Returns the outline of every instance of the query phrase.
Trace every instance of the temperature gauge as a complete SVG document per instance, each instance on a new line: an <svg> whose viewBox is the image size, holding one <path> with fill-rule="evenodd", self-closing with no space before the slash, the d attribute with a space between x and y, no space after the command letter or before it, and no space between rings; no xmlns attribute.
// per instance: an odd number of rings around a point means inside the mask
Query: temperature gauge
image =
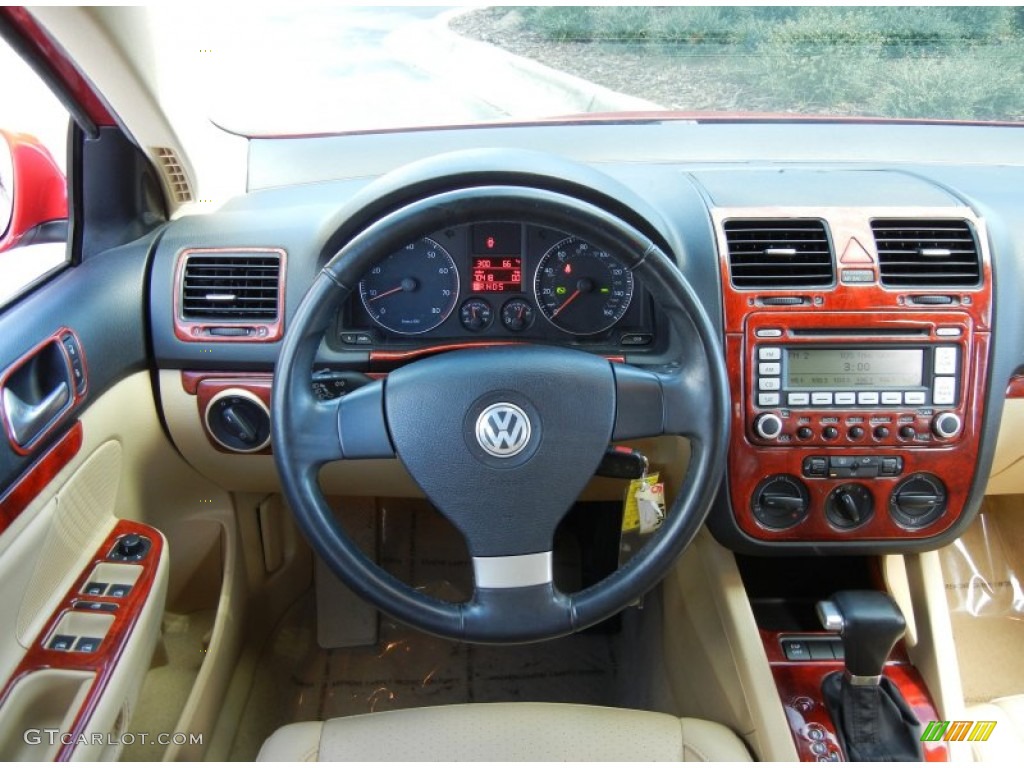
<svg viewBox="0 0 1024 768"><path fill-rule="evenodd" d="M488 302L482 299L472 298L463 303L460 309L460 319L461 323L467 330L476 331L480 331L488 327L491 323L493 316L492 308Z"/></svg>
<svg viewBox="0 0 1024 768"><path fill-rule="evenodd" d="M526 301L522 299L512 299L504 304L501 315L501 319L503 324L509 331L518 332L527 328L532 324L534 317L534 311L531 305Z"/></svg>

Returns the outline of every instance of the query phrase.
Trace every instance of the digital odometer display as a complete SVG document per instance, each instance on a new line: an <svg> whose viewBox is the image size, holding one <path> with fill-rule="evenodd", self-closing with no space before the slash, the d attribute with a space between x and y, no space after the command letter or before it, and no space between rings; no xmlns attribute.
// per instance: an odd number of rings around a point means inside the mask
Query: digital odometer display
<svg viewBox="0 0 1024 768"><path fill-rule="evenodd" d="M471 289L473 293L517 293L522 291L522 259L518 257L494 257L472 257L471 268L472 272Z"/></svg>
<svg viewBox="0 0 1024 768"><path fill-rule="evenodd" d="M786 389L823 389L827 390L847 388L866 389L881 389L915 387L922 386L923 350L919 349L787 349Z"/></svg>

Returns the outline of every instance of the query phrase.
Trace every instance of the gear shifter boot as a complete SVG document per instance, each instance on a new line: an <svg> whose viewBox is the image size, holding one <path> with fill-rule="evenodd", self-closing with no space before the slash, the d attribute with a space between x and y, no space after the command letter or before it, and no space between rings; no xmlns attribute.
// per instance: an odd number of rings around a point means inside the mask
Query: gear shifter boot
<svg viewBox="0 0 1024 768"><path fill-rule="evenodd" d="M920 738L920 723L894 683L883 676L876 685L853 685L843 672L836 672L827 676L822 683L822 691L826 705L835 725L840 743L850 762L898 762L923 761L924 756Z"/></svg>

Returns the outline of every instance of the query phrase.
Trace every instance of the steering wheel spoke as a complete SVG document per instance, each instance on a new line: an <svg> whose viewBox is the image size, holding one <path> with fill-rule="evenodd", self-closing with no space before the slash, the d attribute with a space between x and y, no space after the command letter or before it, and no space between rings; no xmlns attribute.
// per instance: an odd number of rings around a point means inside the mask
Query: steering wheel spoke
<svg viewBox="0 0 1024 768"><path fill-rule="evenodd" d="M342 398L339 404L337 428L342 456L346 459L366 459L393 458L395 454L388 431L384 411L384 381L376 381L358 389Z"/></svg>
<svg viewBox="0 0 1024 768"><path fill-rule="evenodd" d="M626 440L665 435L673 435L699 439L707 436L712 428L712 415L710 385L698 372L692 373L682 369L667 373L642 369L628 364L616 363L613 367L616 383L616 409L613 440Z"/></svg>
<svg viewBox="0 0 1024 768"><path fill-rule="evenodd" d="M314 467L343 458L338 427L338 403L334 401L320 402L310 395L296 398L292 408L293 425L291 434L295 436L292 442L294 460L301 466L309 466Z"/></svg>
<svg viewBox="0 0 1024 768"><path fill-rule="evenodd" d="M483 641L515 642L533 639L539 627L547 637L556 637L574 632L572 602L571 597L560 592L553 583L552 551L538 553L497 557L473 558L476 587L471 601L463 605L463 620L467 635Z"/></svg>

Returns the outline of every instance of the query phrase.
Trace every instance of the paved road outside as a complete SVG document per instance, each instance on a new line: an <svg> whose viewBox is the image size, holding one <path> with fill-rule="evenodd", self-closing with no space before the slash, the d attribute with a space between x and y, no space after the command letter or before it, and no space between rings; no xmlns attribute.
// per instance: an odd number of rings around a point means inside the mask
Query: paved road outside
<svg viewBox="0 0 1024 768"><path fill-rule="evenodd" d="M236 131L281 134L348 131L394 127L448 125L620 109L644 109L650 105L547 68L487 44L464 38L448 30L447 18L461 10L457 7L313 7L297 10L290 4L278 8L261 8L262 13L215 15L212 23L215 88L219 95L213 102L213 121Z"/></svg>

